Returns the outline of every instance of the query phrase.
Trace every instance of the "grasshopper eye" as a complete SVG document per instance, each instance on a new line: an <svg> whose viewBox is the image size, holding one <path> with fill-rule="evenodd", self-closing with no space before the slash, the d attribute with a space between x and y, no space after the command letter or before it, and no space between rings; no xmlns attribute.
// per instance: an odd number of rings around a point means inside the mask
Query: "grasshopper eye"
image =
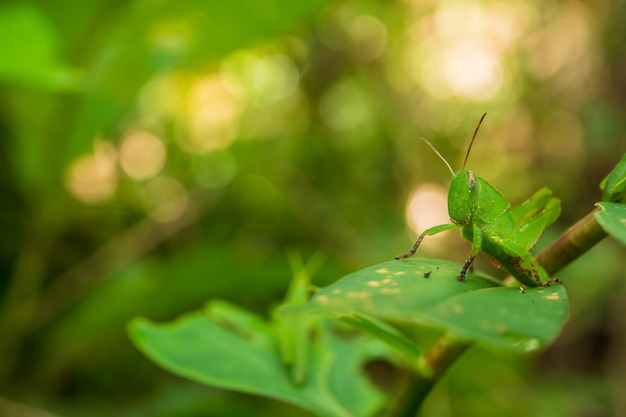
<svg viewBox="0 0 626 417"><path fill-rule="evenodd" d="M476 177L475 175L472 171L468 171L468 188L471 189L475 188L476 184Z"/></svg>

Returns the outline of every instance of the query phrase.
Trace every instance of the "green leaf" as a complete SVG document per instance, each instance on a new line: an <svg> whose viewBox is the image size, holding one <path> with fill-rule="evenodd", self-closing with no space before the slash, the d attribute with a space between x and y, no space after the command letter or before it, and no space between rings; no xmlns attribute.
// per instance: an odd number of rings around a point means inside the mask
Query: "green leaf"
<svg viewBox="0 0 626 417"><path fill-rule="evenodd" d="M626 245L626 204L604 202L596 203L596 206L600 207L601 211L596 212L595 217L605 231L612 236Z"/></svg>
<svg viewBox="0 0 626 417"><path fill-rule="evenodd" d="M420 348L414 343L393 327L377 319L357 314L349 314L338 317L341 321L357 328L383 341L400 353L406 358L409 364L413 365L417 364L417 360L423 354Z"/></svg>
<svg viewBox="0 0 626 417"><path fill-rule="evenodd" d="M563 286L527 289L523 292L518 289L499 287L498 282L483 274L477 273L468 274L466 282L459 282L456 278L461 268L459 264L439 260L411 259L400 261L392 261L369 267L347 276L335 283L317 292L307 306L285 308L284 312L329 312L337 315L354 314L365 314L383 320L421 324L441 329L462 340L479 342L490 347L525 352L537 350L546 346L556 338L568 318L569 310L567 294Z"/></svg>
<svg viewBox="0 0 626 417"><path fill-rule="evenodd" d="M361 372L362 364L372 357L371 346L372 340L353 336L349 337L333 331L333 321L325 320L319 321L318 337L313 341L307 381L300 385L294 384L287 369L283 365L273 330L270 324L250 313L224 302L212 302L205 311L187 315L171 323L156 324L144 319L134 319L129 326L130 336L134 343L146 356L173 373L207 385L278 399L301 407L319 415L335 417L357 417L371 415L383 405L383 396L369 385Z"/></svg>
<svg viewBox="0 0 626 417"><path fill-rule="evenodd" d="M600 185L600 187L603 192L602 202L618 202L623 200L624 195L626 192L626 154L624 154L621 159L615 167L603 180Z"/></svg>
<svg viewBox="0 0 626 417"><path fill-rule="evenodd" d="M51 90L70 90L78 88L79 81L78 72L63 61L60 54L61 47L59 35L51 23L40 9L33 3L17 3L0 7L0 54L2 58L0 62L0 79L11 82Z"/></svg>

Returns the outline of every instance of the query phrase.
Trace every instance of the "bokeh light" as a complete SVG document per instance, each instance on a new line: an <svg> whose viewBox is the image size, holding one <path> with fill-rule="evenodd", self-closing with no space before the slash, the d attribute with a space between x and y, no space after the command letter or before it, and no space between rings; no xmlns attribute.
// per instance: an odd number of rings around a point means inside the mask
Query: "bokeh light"
<svg viewBox="0 0 626 417"><path fill-rule="evenodd" d="M262 55L249 51L243 51L229 57L222 63L220 73L231 92L237 93L245 99L261 103L268 104L282 100L293 94L298 86L300 77L297 67L290 58L282 54L274 54Z"/></svg>
<svg viewBox="0 0 626 417"><path fill-rule="evenodd" d="M456 97L460 99L474 101L485 101L495 98L506 87L510 89L510 73L515 67L514 56L510 55L510 48L521 35L528 22L530 13L524 5L516 3L508 5L500 4L492 8L475 2L466 2L442 8L426 18L417 21L409 32L411 41L407 45L405 61L409 72L413 74L418 83L435 98L442 99Z"/></svg>
<svg viewBox="0 0 626 417"><path fill-rule="evenodd" d="M119 152L119 161L122 168L127 175L136 180L142 180L154 177L162 170L165 164L167 155L163 143L155 136L147 132L140 131L131 133L124 138L121 144Z"/></svg>
<svg viewBox="0 0 626 417"><path fill-rule="evenodd" d="M382 55L385 49L387 40L387 31L386 27L380 20L373 16L369 15L358 15L352 20L348 29L349 34L354 44L352 51L355 56L364 61L374 60Z"/></svg>
<svg viewBox="0 0 626 417"><path fill-rule="evenodd" d="M416 236L433 226L450 223L447 207L447 190L439 185L426 183L420 186L411 192L407 201L405 211L405 216L407 223ZM425 247L435 247L441 244L443 238L445 238L445 234L441 233L432 236L428 236L422 243Z"/></svg>
<svg viewBox="0 0 626 417"><path fill-rule="evenodd" d="M220 74L213 74L196 80L191 87L189 94L188 108L189 122L189 138L183 137L183 143L190 152L203 152L225 148L234 140L238 130L238 119L241 104L239 100L224 84Z"/></svg>
<svg viewBox="0 0 626 417"><path fill-rule="evenodd" d="M66 178L66 186L75 198L86 204L95 204L102 203L110 199L115 194L117 183L117 170L116 166L117 158L117 154L114 147L110 143L99 141L95 141L92 153L84 155L75 160L69 168Z"/></svg>
<svg viewBox="0 0 626 417"><path fill-rule="evenodd" d="M489 43L469 42L460 42L451 47L443 57L443 73L447 83L458 96L479 100L487 100L496 95L502 87L503 81L503 71L497 51Z"/></svg>

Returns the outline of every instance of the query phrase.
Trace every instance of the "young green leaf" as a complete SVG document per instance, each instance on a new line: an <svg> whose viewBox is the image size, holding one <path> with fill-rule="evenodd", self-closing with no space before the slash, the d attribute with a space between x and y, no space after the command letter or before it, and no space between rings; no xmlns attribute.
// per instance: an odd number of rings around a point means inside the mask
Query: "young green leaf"
<svg viewBox="0 0 626 417"><path fill-rule="evenodd" d="M601 181L600 187L603 192L602 202L619 202L623 200L624 195L626 192L626 154L624 154L621 159L612 171Z"/></svg>
<svg viewBox="0 0 626 417"><path fill-rule="evenodd" d="M313 326L312 318L303 316L286 316L278 314L275 310L273 317L273 323L283 363L290 369L293 382L300 385L307 379L308 363L310 355L310 345L309 334ZM309 260L308 265L304 265L300 256L297 252L290 252L289 261L294 275L287 292L283 305L301 305L306 304L310 296L310 277L319 267L323 260L321 254L316 254Z"/></svg>
<svg viewBox="0 0 626 417"><path fill-rule="evenodd" d="M606 232L621 242L626 245L626 204L603 202L595 204L602 209L594 214L598 222Z"/></svg>

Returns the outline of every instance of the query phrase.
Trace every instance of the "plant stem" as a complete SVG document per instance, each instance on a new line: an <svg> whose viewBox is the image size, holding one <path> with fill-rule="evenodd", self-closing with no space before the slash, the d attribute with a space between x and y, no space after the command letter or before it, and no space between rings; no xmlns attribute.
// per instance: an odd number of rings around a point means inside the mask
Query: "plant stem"
<svg viewBox="0 0 626 417"><path fill-rule="evenodd" d="M448 368L470 345L453 339L446 335L440 338L430 351L422 357L418 365L419 373L411 372L406 385L401 396L396 403L395 407L389 410L388 417L414 417L419 409L424 400L438 381Z"/></svg>
<svg viewBox="0 0 626 417"><path fill-rule="evenodd" d="M466 350L469 345L452 339L445 334L423 358L418 368L422 370L421 374L413 373L405 389L400 395L397 406L388 412L388 417L414 417L419 410L424 400L450 365ZM537 262L551 275L562 269L597 244L607 235L595 218L595 213L600 209L595 209L569 228L548 247L536 256ZM510 281L513 277L506 277L505 282Z"/></svg>
<svg viewBox="0 0 626 417"><path fill-rule="evenodd" d="M559 271L571 263L606 237L607 234L596 220L595 215L600 209L596 208L568 229L554 242L536 256L537 262L551 275Z"/></svg>
<svg viewBox="0 0 626 417"><path fill-rule="evenodd" d="M541 265L549 275L553 275L571 263L606 237L607 234L596 220L595 215L600 209L596 208L565 231L549 246L535 256L537 263ZM503 281L505 285L513 285L516 281L512 276L508 276Z"/></svg>

